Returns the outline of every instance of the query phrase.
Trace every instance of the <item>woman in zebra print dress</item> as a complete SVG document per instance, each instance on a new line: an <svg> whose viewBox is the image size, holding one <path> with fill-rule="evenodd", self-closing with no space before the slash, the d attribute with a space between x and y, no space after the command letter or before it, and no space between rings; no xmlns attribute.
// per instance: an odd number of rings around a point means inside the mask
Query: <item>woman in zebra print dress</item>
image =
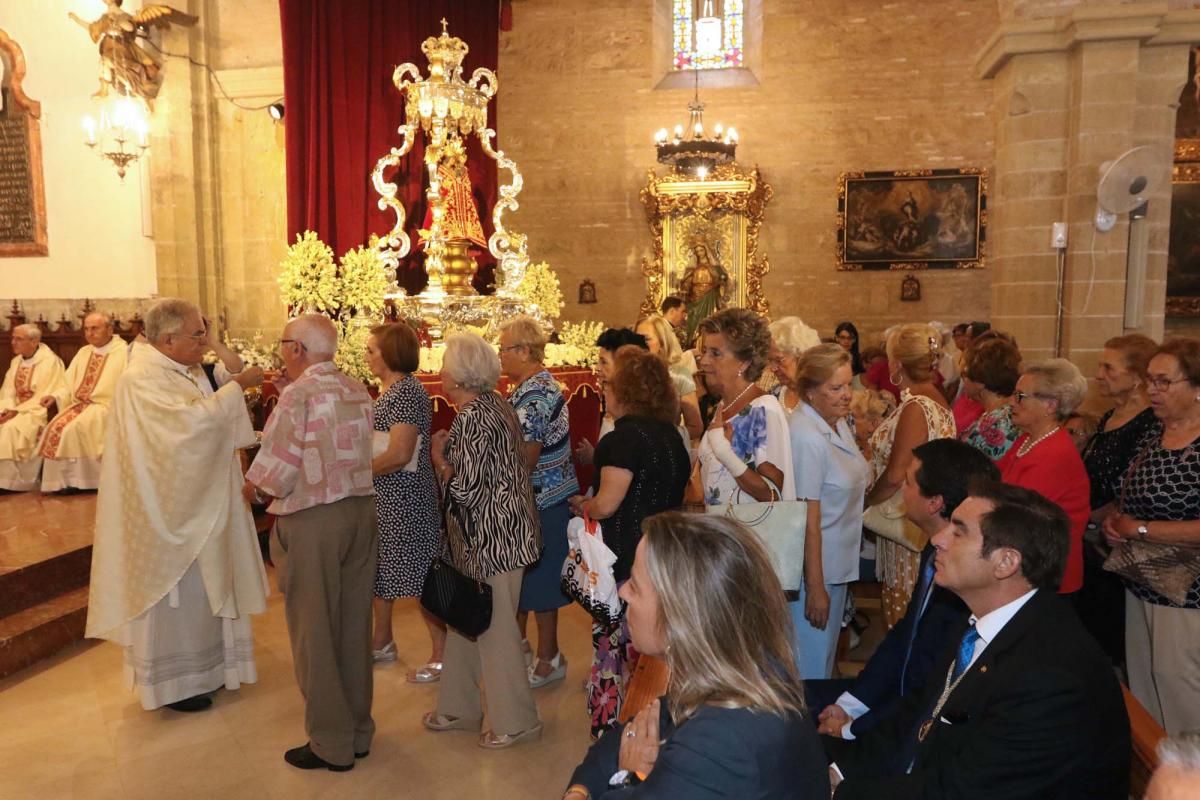
<svg viewBox="0 0 1200 800"><path fill-rule="evenodd" d="M524 568L538 559L541 547L538 522L528 469L522 455L523 434L514 409L495 389L501 371L496 351L477 334L452 335L447 341L441 376L447 394L459 411L449 431L432 436L432 458L448 507L453 506L461 525L448 526L448 551L452 565L465 575L487 583L492 589L493 612L490 627L473 642L451 629L447 637L437 708L424 716L424 725L431 730L480 730L484 711L479 685L487 686L487 715L493 728L480 736L479 746L493 750L540 737L542 727L529 685L516 615Z"/></svg>

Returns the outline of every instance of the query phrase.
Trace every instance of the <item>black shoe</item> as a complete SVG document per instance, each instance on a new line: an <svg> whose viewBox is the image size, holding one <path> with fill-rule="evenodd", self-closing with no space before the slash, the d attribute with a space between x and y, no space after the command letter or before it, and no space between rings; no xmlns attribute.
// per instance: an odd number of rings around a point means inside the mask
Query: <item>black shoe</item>
<svg viewBox="0 0 1200 800"><path fill-rule="evenodd" d="M212 701L210 697L203 695L198 695L172 703L167 704L166 707L176 711L188 713L202 711L211 707Z"/></svg>
<svg viewBox="0 0 1200 800"><path fill-rule="evenodd" d="M370 749L360 752L355 752L353 756L357 759L367 758L370 754Z"/></svg>
<svg viewBox="0 0 1200 800"><path fill-rule="evenodd" d="M336 772L342 772L352 770L355 764L341 765L336 765L325 761L313 752L308 742L305 745L286 751L284 757L286 762L297 768L307 770L324 768Z"/></svg>

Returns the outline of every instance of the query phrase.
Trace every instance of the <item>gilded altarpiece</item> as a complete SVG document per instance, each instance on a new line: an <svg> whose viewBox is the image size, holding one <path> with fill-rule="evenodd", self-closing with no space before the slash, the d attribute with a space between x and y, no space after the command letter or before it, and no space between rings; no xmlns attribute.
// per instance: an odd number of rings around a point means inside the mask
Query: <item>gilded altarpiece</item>
<svg viewBox="0 0 1200 800"><path fill-rule="evenodd" d="M745 307L765 315L769 305L763 293L762 282L770 267L767 257L759 253L759 236L766 206L774 194L771 186L763 180L757 168L747 172L732 165L717 168L704 179L673 173L662 177L651 171L640 196L650 224L654 245L653 256L642 263L647 290L641 309L642 316L656 312L664 296L680 295L688 305L689 335L703 318L725 307Z"/></svg>
<svg viewBox="0 0 1200 800"><path fill-rule="evenodd" d="M0 256L43 256L48 254L47 224L42 165L42 153L39 122L41 111L40 103L28 97L22 87L26 66L22 48L0 29Z"/></svg>

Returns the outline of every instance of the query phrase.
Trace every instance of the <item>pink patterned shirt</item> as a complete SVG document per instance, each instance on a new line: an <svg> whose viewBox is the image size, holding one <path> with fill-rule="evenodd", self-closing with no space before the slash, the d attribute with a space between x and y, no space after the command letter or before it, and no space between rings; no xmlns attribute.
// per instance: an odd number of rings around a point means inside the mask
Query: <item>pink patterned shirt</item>
<svg viewBox="0 0 1200 800"><path fill-rule="evenodd" d="M341 373L330 361L309 366L294 383L284 388L265 428L261 449L247 473L246 478L262 491L277 498L267 508L272 514L285 515L348 497L374 494L371 466L372 457L373 405L365 386Z"/></svg>

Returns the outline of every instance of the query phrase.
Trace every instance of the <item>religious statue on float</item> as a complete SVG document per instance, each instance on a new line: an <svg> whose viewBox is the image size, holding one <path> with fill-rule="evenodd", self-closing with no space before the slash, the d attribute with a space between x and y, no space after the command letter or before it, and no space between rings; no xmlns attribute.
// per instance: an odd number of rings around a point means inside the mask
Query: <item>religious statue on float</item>
<svg viewBox="0 0 1200 800"><path fill-rule="evenodd" d="M483 232L466 163L466 153L463 141L458 136L448 136L436 164L437 191L441 201L441 231L444 242L442 261L443 274L442 279L444 292L454 295L467 295L475 293L471 283L475 269L473 253L487 250L488 244ZM419 232L424 247L428 242L435 215L435 206L431 205L426 214L423 228ZM427 153L432 153L433 148L428 148Z"/></svg>
<svg viewBox="0 0 1200 800"><path fill-rule="evenodd" d="M713 249L707 238L700 234L693 234L688 243L694 257L694 263L687 268L680 280L679 286L687 307L687 341L694 341L698 324L709 316L725 307L725 299L730 287L729 273L713 254Z"/></svg>
<svg viewBox="0 0 1200 800"><path fill-rule="evenodd" d="M122 10L123 0L105 0L107 11L95 21L89 22L70 12L69 17L87 30L93 42L97 44L101 60L100 87L95 96L106 97L111 87L118 95L141 97L151 108L162 83L162 61L143 47L138 40L144 38L155 50L160 49L149 40L150 28L167 29L173 24L189 27L197 24L197 17L160 4L145 4L135 15Z"/></svg>

